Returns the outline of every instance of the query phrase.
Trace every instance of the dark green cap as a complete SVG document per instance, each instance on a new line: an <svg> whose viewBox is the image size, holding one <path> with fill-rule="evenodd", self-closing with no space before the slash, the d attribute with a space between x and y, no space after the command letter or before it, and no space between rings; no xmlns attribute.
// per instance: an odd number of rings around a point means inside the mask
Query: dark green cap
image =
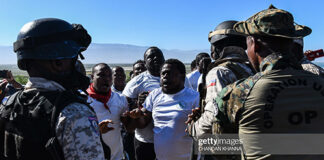
<svg viewBox="0 0 324 160"><path fill-rule="evenodd" d="M240 33L247 35L272 36L271 37L294 38L301 38L306 36L310 34L312 31L309 27L301 25L296 24L292 15L292 14L284 10L278 9L271 5L268 9L259 12L251 17L245 21L243 21L239 22L234 25L234 30Z"/></svg>

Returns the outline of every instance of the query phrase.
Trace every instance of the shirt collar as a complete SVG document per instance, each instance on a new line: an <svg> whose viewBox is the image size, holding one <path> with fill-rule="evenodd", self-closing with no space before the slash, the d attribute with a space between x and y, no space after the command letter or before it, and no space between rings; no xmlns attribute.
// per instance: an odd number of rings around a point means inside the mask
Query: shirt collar
<svg viewBox="0 0 324 160"><path fill-rule="evenodd" d="M290 66L296 69L302 69L301 66L294 57L293 58L290 54L272 53L262 60L259 66L260 71L262 72L266 72L274 69L285 68Z"/></svg>
<svg viewBox="0 0 324 160"><path fill-rule="evenodd" d="M66 89L63 86L58 83L54 81L39 77L30 77L28 81L25 86L25 90L33 89L37 89L51 91L63 91Z"/></svg>
<svg viewBox="0 0 324 160"><path fill-rule="evenodd" d="M165 93L162 91L163 93L164 94L170 97L174 97L179 95L183 93L184 92L185 92L186 87L184 87L184 88L176 93L172 94L169 94ZM162 90L162 86L161 89Z"/></svg>
<svg viewBox="0 0 324 160"><path fill-rule="evenodd" d="M245 58L247 59L245 50L243 48L236 46L226 46L228 47L224 47L222 52L221 55L222 55L221 58L237 57L238 58Z"/></svg>

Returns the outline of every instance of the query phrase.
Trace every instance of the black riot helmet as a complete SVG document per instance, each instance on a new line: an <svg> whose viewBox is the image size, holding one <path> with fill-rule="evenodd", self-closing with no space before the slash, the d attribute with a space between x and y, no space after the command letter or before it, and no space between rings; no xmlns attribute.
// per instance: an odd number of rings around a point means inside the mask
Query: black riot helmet
<svg viewBox="0 0 324 160"><path fill-rule="evenodd" d="M215 29L215 30L210 32L208 36L208 39L212 46L211 48L212 52L212 54L217 54L211 56L214 57L216 56L215 60L216 59L218 58L221 51L222 51L224 47L229 46L238 46L244 48L242 49L246 49L246 40L245 36L233 30L233 26L239 21L229 20L231 21L225 21L219 24Z"/></svg>
<svg viewBox="0 0 324 160"><path fill-rule="evenodd" d="M17 52L18 67L23 70L27 70L24 60L29 59L49 60L62 59L67 59L76 58L79 54L82 60L83 58L81 52L87 49L87 48L91 42L91 36L87 32L81 25L77 24L71 24L63 20L54 18L45 18L32 21L24 25L21 29L17 37L17 41L14 44L14 52Z"/></svg>

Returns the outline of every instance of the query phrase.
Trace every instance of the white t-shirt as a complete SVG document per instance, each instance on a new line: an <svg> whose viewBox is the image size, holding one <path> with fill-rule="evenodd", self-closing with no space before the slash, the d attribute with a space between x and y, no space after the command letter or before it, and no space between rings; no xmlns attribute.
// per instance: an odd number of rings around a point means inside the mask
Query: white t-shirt
<svg viewBox="0 0 324 160"><path fill-rule="evenodd" d="M122 91L117 90L114 86L113 84L111 87L111 89L112 91L118 93L118 94L122 94Z"/></svg>
<svg viewBox="0 0 324 160"><path fill-rule="evenodd" d="M198 87L198 80L200 76L200 72L197 70L194 71L190 73L186 76L188 78L189 82L191 85L193 89L193 90L197 91Z"/></svg>
<svg viewBox="0 0 324 160"><path fill-rule="evenodd" d="M150 92L154 90L155 89L160 87L160 77L157 77L152 75L147 71L145 71L132 79L127 83L123 91L123 95L130 98L137 98L140 93L145 92ZM140 141L142 142L149 143L153 143L153 123L149 123L145 128L141 129L136 129L135 132L135 138ZM187 78L186 77L185 83L185 87L192 88Z"/></svg>
<svg viewBox="0 0 324 160"><path fill-rule="evenodd" d="M189 81L187 77L185 77L185 82L184 86L188 88L193 89L192 86Z"/></svg>
<svg viewBox="0 0 324 160"><path fill-rule="evenodd" d="M170 159L183 160L187 160L191 159L192 145L192 138L186 134L185 130L187 125L184 123L187 119L188 114L190 114L192 109L199 107L199 93L191 89L185 87L184 89L179 92L175 94L167 94L163 93L161 87L151 92L146 99L143 107L152 112L152 116L154 125L154 147L157 159L161 160Z"/></svg>
<svg viewBox="0 0 324 160"><path fill-rule="evenodd" d="M132 79L127 83L123 91L124 95L130 98L137 98L140 93L145 92L150 92L155 89L160 87L160 77L153 76L147 71L145 71ZM136 129L135 132L135 138L140 141L142 142L149 143L153 143L153 123L149 123L145 128L141 129Z"/></svg>
<svg viewBox="0 0 324 160"><path fill-rule="evenodd" d="M103 103L92 98L93 97L88 96L88 104L89 102L91 107L95 110L99 123L104 120L105 120L109 119L113 121L113 124L109 124L109 126L114 128L114 130L112 130L104 134L102 134L103 141L110 147L111 151L111 159L114 160L119 160L123 158L123 146L121 134L121 123L120 118L121 114L128 110L128 103L126 97L117 93L113 92L112 92L109 100L107 104L111 112L111 113L105 108Z"/></svg>

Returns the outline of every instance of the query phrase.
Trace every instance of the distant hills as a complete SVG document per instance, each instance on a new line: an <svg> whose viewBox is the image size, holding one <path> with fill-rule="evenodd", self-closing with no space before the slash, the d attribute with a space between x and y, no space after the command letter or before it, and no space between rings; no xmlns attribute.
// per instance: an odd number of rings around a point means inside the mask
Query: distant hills
<svg viewBox="0 0 324 160"><path fill-rule="evenodd" d="M92 43L89 47L83 54L85 56L85 60L83 62L87 64L91 63L92 64L102 62L110 64L123 63L132 63L139 59L143 59L143 55L148 46L140 46L125 44L110 44ZM168 49L162 49L162 50L166 59L172 58L176 58L180 60L185 63L190 63L194 59L197 54L201 52L205 52L209 53L209 49L201 50L190 50ZM12 46L0 46L0 64L16 64L16 55L13 51Z"/></svg>

